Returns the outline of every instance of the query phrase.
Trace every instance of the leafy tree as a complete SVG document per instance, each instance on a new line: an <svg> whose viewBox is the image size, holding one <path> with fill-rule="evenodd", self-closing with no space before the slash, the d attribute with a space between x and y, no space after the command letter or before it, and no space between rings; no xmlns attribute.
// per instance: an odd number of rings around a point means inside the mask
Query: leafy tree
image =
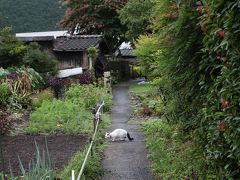
<svg viewBox="0 0 240 180"><path fill-rule="evenodd" d="M145 1L139 0L129 0L123 8L119 11L120 19L122 23L122 24L126 25L127 29L126 36L129 40L133 40L137 38L140 35L153 32L152 31L151 22L151 18L153 14L152 10L154 6L154 1L152 0L143 0Z"/></svg>
<svg viewBox="0 0 240 180"><path fill-rule="evenodd" d="M24 65L27 66L31 67L36 70L36 71L41 73L46 72L51 72L56 73L56 67L57 61L50 56L47 52L43 52L40 50L40 46L36 43L31 43L33 44L27 45L23 44L20 40L11 34L11 28L7 27L0 31L0 35L2 38L0 41L0 67L7 68L11 66L15 66L19 67Z"/></svg>
<svg viewBox="0 0 240 180"><path fill-rule="evenodd" d="M25 45L10 33L12 32L11 28L7 27L8 28L5 28L0 31L0 35L2 38L0 41L0 66L4 68L8 67L9 66L18 66L23 65L23 63L22 59L27 49L27 46Z"/></svg>
<svg viewBox="0 0 240 180"><path fill-rule="evenodd" d="M97 0L81 0L77 1L73 0L62 0L62 4L67 7L67 10L65 16L61 22L61 26L69 29L73 33L75 32L81 34L103 34L112 51L119 46L122 41L125 40L124 33L126 29L124 25L122 25L118 17L117 11L122 8L126 1L127 0L118 0L120 1L108 0L101 1Z"/></svg>
<svg viewBox="0 0 240 180"><path fill-rule="evenodd" d="M31 43L28 47L26 52L24 55L23 60L24 64L35 69L38 73L51 72L56 73L57 71L56 67L57 61L58 60L56 60L46 52L42 51L40 51L40 46L36 43Z"/></svg>

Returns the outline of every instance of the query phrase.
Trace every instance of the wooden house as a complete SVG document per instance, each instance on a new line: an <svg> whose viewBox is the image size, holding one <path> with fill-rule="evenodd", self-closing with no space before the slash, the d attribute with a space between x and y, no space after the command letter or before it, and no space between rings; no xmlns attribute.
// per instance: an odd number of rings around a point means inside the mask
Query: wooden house
<svg viewBox="0 0 240 180"><path fill-rule="evenodd" d="M66 69L77 68L81 67L84 71L90 68L89 65L91 66L90 59L87 54L87 49L91 47L96 47L100 51L103 49L107 49L107 45L106 44L101 35L75 35L53 36L47 36L44 34L45 36L38 36L33 34L32 36L28 36L26 37L20 35L16 36L22 41L26 43L35 42L36 42L41 46L42 50L46 51L56 59L59 61L58 65L58 69L62 70ZM103 52L106 53L109 51L107 50Z"/></svg>

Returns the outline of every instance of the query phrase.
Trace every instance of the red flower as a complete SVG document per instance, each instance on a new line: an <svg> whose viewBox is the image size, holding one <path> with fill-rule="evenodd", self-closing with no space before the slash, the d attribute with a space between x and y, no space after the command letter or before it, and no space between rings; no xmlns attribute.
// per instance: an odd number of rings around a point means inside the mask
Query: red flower
<svg viewBox="0 0 240 180"><path fill-rule="evenodd" d="M209 6L208 3L205 3L204 6L206 8L210 7Z"/></svg>
<svg viewBox="0 0 240 180"><path fill-rule="evenodd" d="M204 26L203 22L201 20L200 25L202 32L206 32L207 30Z"/></svg>
<svg viewBox="0 0 240 180"><path fill-rule="evenodd" d="M205 13L203 16L206 18L210 16L209 13Z"/></svg>
<svg viewBox="0 0 240 180"><path fill-rule="evenodd" d="M219 36L224 37L225 35L225 31L222 29L218 32Z"/></svg>
<svg viewBox="0 0 240 180"><path fill-rule="evenodd" d="M225 109L229 108L230 104L229 106L229 101L225 100L222 98L221 99L221 106L224 111Z"/></svg>
<svg viewBox="0 0 240 180"><path fill-rule="evenodd" d="M224 132L225 130L225 123L223 119L220 123L220 128L219 126L220 130L219 128L220 132Z"/></svg>
<svg viewBox="0 0 240 180"><path fill-rule="evenodd" d="M201 13L203 12L203 6L198 6L197 9L198 12Z"/></svg>

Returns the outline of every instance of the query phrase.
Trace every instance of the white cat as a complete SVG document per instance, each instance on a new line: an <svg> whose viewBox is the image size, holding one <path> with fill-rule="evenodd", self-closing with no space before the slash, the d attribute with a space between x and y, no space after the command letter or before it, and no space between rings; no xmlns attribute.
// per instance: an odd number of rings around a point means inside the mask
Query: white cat
<svg viewBox="0 0 240 180"><path fill-rule="evenodd" d="M131 138L130 135L126 130L122 129L116 129L110 133L107 133L106 131L105 138L109 138L113 141L118 140L126 140L126 136L130 141L134 140L134 138Z"/></svg>

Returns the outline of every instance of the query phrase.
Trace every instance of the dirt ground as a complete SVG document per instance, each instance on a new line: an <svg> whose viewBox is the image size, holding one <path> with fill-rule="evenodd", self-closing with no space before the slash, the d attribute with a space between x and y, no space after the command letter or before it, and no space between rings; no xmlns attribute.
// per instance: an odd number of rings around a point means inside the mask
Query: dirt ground
<svg viewBox="0 0 240 180"><path fill-rule="evenodd" d="M63 135L51 136L45 136L39 135L40 136L21 135L16 136L8 136L3 138L3 150L5 166L6 172L9 173L9 162L11 165L12 170L15 175L18 175L20 171L19 167L19 163L18 156L19 156L23 164L27 169L29 161L35 157L35 152L36 148L34 139L36 141L40 151L45 148L45 137L46 137L49 151L52 159L55 165L55 168L59 170L63 169L64 166L67 165L72 156L78 151L81 150L88 141L88 139L84 136ZM2 169L2 162L0 162L0 172Z"/></svg>

